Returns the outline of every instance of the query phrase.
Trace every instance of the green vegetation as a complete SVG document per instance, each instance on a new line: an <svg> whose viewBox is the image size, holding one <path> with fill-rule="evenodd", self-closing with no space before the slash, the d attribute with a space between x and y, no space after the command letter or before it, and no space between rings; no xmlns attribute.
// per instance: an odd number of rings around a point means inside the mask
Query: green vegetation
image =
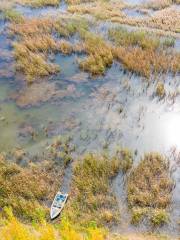
<svg viewBox="0 0 180 240"><path fill-rule="evenodd" d="M128 31L126 28L120 27L116 28L113 28L109 30L109 35L110 39L114 41L117 46L138 46L142 48L143 49L150 49L155 50L160 47L160 39L154 36L154 37L147 34L146 32L142 31Z"/></svg>
<svg viewBox="0 0 180 240"><path fill-rule="evenodd" d="M17 11L13 9L7 9L3 11L3 13L4 19L5 19L12 22L17 23L22 23L24 21L24 17Z"/></svg>
<svg viewBox="0 0 180 240"><path fill-rule="evenodd" d="M169 215L167 213L164 209L154 209L156 210L152 211L150 221L151 219L151 221L154 226L158 226L168 223L169 219Z"/></svg>
<svg viewBox="0 0 180 240"><path fill-rule="evenodd" d="M128 178L127 188L128 190L128 202L129 206L132 210L133 215L132 220L133 223L136 223L142 219L142 216L147 214L151 216L151 220L154 225L160 225L166 223L168 219L168 215L166 210L170 203L171 199L171 194L173 186L173 183L169 175L169 165L166 159L162 156L156 153L151 153L146 155L145 155L144 159L142 159L138 166L131 172Z"/></svg>
<svg viewBox="0 0 180 240"><path fill-rule="evenodd" d="M48 6L53 6L55 7L59 5L60 1L61 0L17 0L18 3L23 5L27 5L32 7L37 8Z"/></svg>
<svg viewBox="0 0 180 240"><path fill-rule="evenodd" d="M83 32L88 30L89 26L89 23L85 18L81 17L74 17L65 19L67 18L61 19L61 17L58 21L58 18L54 23L55 32L60 36L69 37L76 33L80 33L79 34L83 33Z"/></svg>

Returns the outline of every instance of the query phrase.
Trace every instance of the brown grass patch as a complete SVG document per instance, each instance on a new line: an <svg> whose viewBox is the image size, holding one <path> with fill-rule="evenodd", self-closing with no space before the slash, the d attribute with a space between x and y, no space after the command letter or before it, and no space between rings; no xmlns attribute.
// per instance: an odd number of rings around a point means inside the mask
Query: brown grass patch
<svg viewBox="0 0 180 240"><path fill-rule="evenodd" d="M173 183L170 177L169 172L169 165L167 159L160 155L156 153L152 153L145 155L144 159L142 159L138 166L131 172L128 178L128 182L127 186L128 192L128 203L133 212L136 208L143 209L147 209L141 214L147 214L146 211L152 214L151 220L158 225L165 222L165 218L167 218L167 213L163 211L168 207L171 201L172 190L173 188ZM140 212L134 212L133 217L138 213ZM155 215L159 210L159 214ZM139 218L135 220L139 220ZM154 209L156 212L155 214Z"/></svg>

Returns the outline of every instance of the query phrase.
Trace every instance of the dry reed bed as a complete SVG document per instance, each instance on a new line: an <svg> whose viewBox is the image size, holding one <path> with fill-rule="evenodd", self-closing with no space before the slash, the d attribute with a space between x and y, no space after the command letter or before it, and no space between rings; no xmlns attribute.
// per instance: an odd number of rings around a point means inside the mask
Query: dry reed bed
<svg viewBox="0 0 180 240"><path fill-rule="evenodd" d="M173 186L173 182L170 177L168 160L164 157L157 153L150 153L145 155L137 167L133 169L128 178L127 184L128 196L128 204L132 211L132 223L136 224L140 222L143 218L147 215L153 225L160 225L168 222L168 215L166 210L170 204L171 200Z"/></svg>

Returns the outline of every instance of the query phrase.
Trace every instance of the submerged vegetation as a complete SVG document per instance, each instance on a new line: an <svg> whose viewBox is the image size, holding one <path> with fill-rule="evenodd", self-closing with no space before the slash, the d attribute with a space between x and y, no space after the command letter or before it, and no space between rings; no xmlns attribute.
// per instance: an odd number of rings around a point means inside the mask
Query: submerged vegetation
<svg viewBox="0 0 180 240"><path fill-rule="evenodd" d="M137 223L142 220L143 216L148 216L154 225L160 225L168 222L168 212L166 211L170 203L171 199L171 195L173 187L173 183L170 177L169 172L169 164L167 160L162 156L157 153L151 153L144 156L144 158L139 164L130 174L128 178L127 188L128 190L128 204L132 211L132 222Z"/></svg>

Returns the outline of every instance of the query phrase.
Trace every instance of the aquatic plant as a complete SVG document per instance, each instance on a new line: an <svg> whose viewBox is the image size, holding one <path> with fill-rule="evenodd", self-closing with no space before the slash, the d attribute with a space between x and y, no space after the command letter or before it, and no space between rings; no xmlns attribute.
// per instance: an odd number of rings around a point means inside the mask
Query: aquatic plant
<svg viewBox="0 0 180 240"><path fill-rule="evenodd" d="M158 82L157 86L156 87L156 95L161 98L165 96L166 93L164 85L162 82Z"/></svg>
<svg viewBox="0 0 180 240"><path fill-rule="evenodd" d="M150 219L151 223L155 226L160 226L164 224L168 223L169 219L169 215L166 210L162 209L155 209L155 210L151 212L151 216Z"/></svg>
<svg viewBox="0 0 180 240"><path fill-rule="evenodd" d="M154 10L158 10L163 9L170 6L172 3L173 5L173 1L171 0L157 0L159 1L153 0L152 0L148 1L148 2L144 4L144 7L153 9Z"/></svg>
<svg viewBox="0 0 180 240"><path fill-rule="evenodd" d="M37 78L46 76L57 73L60 69L59 66L48 61L48 54L53 53L61 52L64 54L69 54L75 50L79 51L78 46L74 48L68 41L64 40L54 39L54 34L67 37L76 33L77 32L80 34L88 28L88 23L82 18L58 18L54 19L50 18L44 18L38 19L35 18L31 19L25 19L23 23L15 24L11 24L10 29L10 35L19 35L18 42L13 43L14 49L14 53L16 61L16 70L24 73L28 82L34 82Z"/></svg>
<svg viewBox="0 0 180 240"><path fill-rule="evenodd" d="M38 8L46 6L54 6L54 7L59 5L60 1L61 0L17 0L16 2L20 3L18 4L26 5L36 8Z"/></svg>
<svg viewBox="0 0 180 240"><path fill-rule="evenodd" d="M73 173L72 190L73 193L69 201L65 210L65 214L74 222L78 222L83 225L85 225L89 222L94 221L99 225L106 223L110 224L117 221L118 211L116 207L116 201L114 196L110 189L110 179L117 174L120 166L117 161L117 159L109 159L107 156L99 155L87 154L75 165Z"/></svg>
<svg viewBox="0 0 180 240"><path fill-rule="evenodd" d="M88 30L89 26L89 22L83 17L73 17L71 18L61 18L57 19L54 23L55 32L60 36L69 37L76 33L82 34L81 33Z"/></svg>
<svg viewBox="0 0 180 240"><path fill-rule="evenodd" d="M67 41L63 40L62 40L58 42L58 50L64 54L67 55L67 54L71 54L73 51L73 47L71 43Z"/></svg>
<svg viewBox="0 0 180 240"><path fill-rule="evenodd" d="M169 205L171 200L171 196L173 187L173 183L170 177L169 172L169 165L167 159L157 153L150 153L146 154L137 167L133 169L128 178L127 188L128 190L128 204L131 209L138 209L138 214L141 213L140 218L144 212L145 207L149 215L151 216L151 211L158 210L157 213L162 213L163 213ZM155 219L154 222L158 223L157 219L159 220L160 225L165 217L165 216L160 214L156 216L154 214ZM139 215L137 219L137 211L135 211L135 216L133 213L133 219L131 220L136 222L139 217ZM142 207L142 213L140 210Z"/></svg>
<svg viewBox="0 0 180 240"><path fill-rule="evenodd" d="M116 158L118 155L120 162L120 167L123 172L127 172L128 170L132 168L133 162L133 155L131 151L127 148L125 148L117 150L116 154Z"/></svg>
<svg viewBox="0 0 180 240"><path fill-rule="evenodd" d="M22 23L24 20L23 14L22 16L21 13L13 9L6 9L3 11L3 15L4 19L5 19L11 22L18 23Z"/></svg>
<svg viewBox="0 0 180 240"><path fill-rule="evenodd" d="M15 43L14 46L15 52L16 66L16 70L21 71L25 74L27 78L26 78L28 82L30 82L34 81L36 77L42 77L50 75L48 74L54 74L61 70L60 69L58 65L51 63L47 62L46 59L45 55L42 53L35 53L31 51L29 51L27 47L26 48L23 44L17 43ZM38 69L37 67L38 65Z"/></svg>
<svg viewBox="0 0 180 240"><path fill-rule="evenodd" d="M88 55L88 57L84 60L80 62L80 68L81 68L85 71L87 71L91 73L92 75L96 75L103 74L105 71L107 67L111 66L111 65L113 61L113 56L111 51L111 47L100 37L95 35L88 32L87 31L83 37L84 39L84 45L85 51Z"/></svg>
<svg viewBox="0 0 180 240"><path fill-rule="evenodd" d="M115 27L117 28L113 28L109 29L108 36L109 34L110 39L114 41L117 46L138 46L142 48L143 49L148 49L155 50L160 47L160 38L156 37L157 36L148 35L146 32L142 31L129 31L125 28L121 27Z"/></svg>
<svg viewBox="0 0 180 240"><path fill-rule="evenodd" d="M121 11L125 5L123 2L109 1L94 1L93 3L81 4L77 4L71 5L68 7L68 11L71 13L82 14L82 15L87 14L93 15L97 20L107 20L112 18L115 17L121 18L125 16L125 14Z"/></svg>
<svg viewBox="0 0 180 240"><path fill-rule="evenodd" d="M150 50L151 49L143 50L142 48L138 47L131 47L133 48L125 47L115 47L117 48L113 48L113 56L119 61L123 63L124 67L130 71L134 72L147 78L149 78L151 74L162 73L166 73L169 71L176 73L180 71L180 63L179 65L180 54L176 53L171 55L167 52L161 51L159 50L158 52Z"/></svg>
<svg viewBox="0 0 180 240"><path fill-rule="evenodd" d="M59 176L59 180L62 173L60 166L56 172L53 168L53 163L43 162L40 164L35 166L33 164L23 168L14 163L10 162L8 157L4 156L5 157L1 157L0 164L0 179L1 189L0 204L1 208L7 207L11 207L15 215L19 218L24 220L33 221L39 221L46 216L47 212L47 206L42 203L48 199L51 200L53 194L54 195L57 188L57 183L59 187L59 184L56 180L52 182L53 176L57 174ZM9 156L11 160L14 157Z"/></svg>

